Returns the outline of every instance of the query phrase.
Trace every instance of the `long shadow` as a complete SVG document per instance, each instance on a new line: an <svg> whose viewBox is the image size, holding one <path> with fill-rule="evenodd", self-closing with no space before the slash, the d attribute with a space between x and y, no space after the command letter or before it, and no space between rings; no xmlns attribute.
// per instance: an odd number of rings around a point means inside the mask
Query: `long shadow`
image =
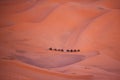
<svg viewBox="0 0 120 80"><path fill-rule="evenodd" d="M37 58L30 58L26 56L19 55L15 55L15 57L16 59L21 61L22 62L35 66L43 68L52 68L61 67L73 64L81 61L85 59L85 56L81 55L68 54L64 54L54 55L52 54L50 55L43 54L38 57L37 55Z"/></svg>

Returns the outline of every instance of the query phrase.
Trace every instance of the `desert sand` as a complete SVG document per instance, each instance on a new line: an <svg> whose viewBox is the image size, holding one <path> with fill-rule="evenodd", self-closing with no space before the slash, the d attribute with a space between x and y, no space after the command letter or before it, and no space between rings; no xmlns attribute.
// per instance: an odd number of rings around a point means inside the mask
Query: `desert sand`
<svg viewBox="0 0 120 80"><path fill-rule="evenodd" d="M0 0L0 40L0 80L120 80L120 22L120 0ZM63 49L63 51L59 51L58 49ZM77 52L72 50L81 50ZM49 50L50 47L53 50ZM71 50L68 53L67 50Z"/></svg>

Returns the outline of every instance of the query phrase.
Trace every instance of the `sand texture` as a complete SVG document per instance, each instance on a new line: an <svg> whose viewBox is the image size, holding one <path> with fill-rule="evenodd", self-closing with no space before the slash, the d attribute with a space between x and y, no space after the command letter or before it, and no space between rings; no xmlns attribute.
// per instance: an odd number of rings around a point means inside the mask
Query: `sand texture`
<svg viewBox="0 0 120 80"><path fill-rule="evenodd" d="M0 80L120 80L120 0L0 0L0 58Z"/></svg>

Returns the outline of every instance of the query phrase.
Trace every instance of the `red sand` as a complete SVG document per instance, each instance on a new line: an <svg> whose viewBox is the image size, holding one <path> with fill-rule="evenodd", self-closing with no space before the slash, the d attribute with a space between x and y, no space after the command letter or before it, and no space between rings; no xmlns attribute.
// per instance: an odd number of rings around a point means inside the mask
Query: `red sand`
<svg viewBox="0 0 120 80"><path fill-rule="evenodd" d="M1 9L0 16L1 17L0 22L0 73L0 80L120 80L120 41L120 27L119 29L120 23L120 0L0 0L0 11ZM68 52L50 51L48 50L50 47L58 49L65 49L63 50L72 49L80 49L80 52L71 52L73 53Z"/></svg>

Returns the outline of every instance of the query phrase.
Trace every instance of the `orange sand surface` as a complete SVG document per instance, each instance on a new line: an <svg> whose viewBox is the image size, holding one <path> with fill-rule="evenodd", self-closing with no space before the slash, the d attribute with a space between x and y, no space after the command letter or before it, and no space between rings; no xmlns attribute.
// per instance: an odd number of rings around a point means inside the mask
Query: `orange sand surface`
<svg viewBox="0 0 120 80"><path fill-rule="evenodd" d="M0 80L120 80L120 0L0 0L0 58ZM79 49L79 52L66 52L70 49ZM58 49L62 49L65 51L49 50L49 48Z"/></svg>

